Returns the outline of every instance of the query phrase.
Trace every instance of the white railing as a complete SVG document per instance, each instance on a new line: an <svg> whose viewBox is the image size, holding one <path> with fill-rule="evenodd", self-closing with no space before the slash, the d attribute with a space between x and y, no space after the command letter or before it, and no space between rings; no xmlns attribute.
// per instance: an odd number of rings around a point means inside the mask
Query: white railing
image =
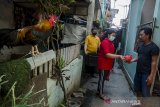
<svg viewBox="0 0 160 107"><path fill-rule="evenodd" d="M32 57L26 59L29 63L31 67L32 72L33 70L32 75L34 77L44 73L48 73L48 77L51 77L54 72L53 67L55 63L55 60L56 56L54 51L52 50L42 53L39 55ZM73 60L77 58L80 53L80 45L76 45L68 47L61 49L60 50L61 56L65 62L65 66L72 62Z"/></svg>
<svg viewBox="0 0 160 107"><path fill-rule="evenodd" d="M33 76L33 77L44 73L48 73L48 77L51 77L53 70L53 69L52 65L54 64L54 60L56 57L55 52L52 50L42 53L39 55L32 57L26 59L29 63L31 67L32 72L33 71L31 75Z"/></svg>
<svg viewBox="0 0 160 107"><path fill-rule="evenodd" d="M72 62L76 57L77 59L77 57L80 53L80 44L76 45L75 45L68 47L60 49L60 52L61 56L65 62L65 66Z"/></svg>

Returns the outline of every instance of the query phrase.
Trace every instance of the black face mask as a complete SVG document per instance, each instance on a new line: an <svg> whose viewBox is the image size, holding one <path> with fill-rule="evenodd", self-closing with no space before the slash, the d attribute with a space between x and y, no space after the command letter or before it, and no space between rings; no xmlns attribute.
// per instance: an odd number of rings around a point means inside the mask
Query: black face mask
<svg viewBox="0 0 160 107"><path fill-rule="evenodd" d="M96 35L98 33L92 33L92 35Z"/></svg>

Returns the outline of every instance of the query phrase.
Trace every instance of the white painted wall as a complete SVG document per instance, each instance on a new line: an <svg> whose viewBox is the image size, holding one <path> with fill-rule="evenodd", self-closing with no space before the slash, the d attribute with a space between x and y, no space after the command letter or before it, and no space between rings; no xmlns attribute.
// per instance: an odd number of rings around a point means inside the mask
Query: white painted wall
<svg viewBox="0 0 160 107"><path fill-rule="evenodd" d="M54 71L52 71L52 65L54 61L52 60L56 58L55 54L56 53L52 50L45 52L37 56L28 58L26 60L30 63L32 71L33 69L34 71L34 76L42 75L47 72L49 74L46 82L47 84L47 91L48 101L49 107L55 107L63 101L63 92L60 86L58 85L56 85L56 79L53 79L49 78ZM70 76L70 80L65 81L65 77L64 79L64 82L66 90L66 94L68 94L72 92L74 90L80 87L81 74L82 68L83 58L84 57L80 56L79 57L75 59L62 70L66 70L68 71L64 71L65 76ZM49 66L47 66L44 68L43 68L44 66L42 65L46 64L44 65L48 64L49 61ZM37 73L37 69L38 67L40 68L39 71L39 73ZM47 69L45 68L48 67ZM44 85L46 84L41 84Z"/></svg>
<svg viewBox="0 0 160 107"><path fill-rule="evenodd" d="M79 88L80 84L81 77L82 65L83 61L83 57L82 56L79 58L77 58L70 63L69 65L64 68L64 69L68 69L70 71L65 71L65 73L63 73L67 76L70 76L70 80L65 81L65 85L67 94L78 88ZM57 104L60 104L63 100L63 92L58 84L56 87L56 80L55 80L48 78L47 83L47 87L48 101L49 107L57 107Z"/></svg>

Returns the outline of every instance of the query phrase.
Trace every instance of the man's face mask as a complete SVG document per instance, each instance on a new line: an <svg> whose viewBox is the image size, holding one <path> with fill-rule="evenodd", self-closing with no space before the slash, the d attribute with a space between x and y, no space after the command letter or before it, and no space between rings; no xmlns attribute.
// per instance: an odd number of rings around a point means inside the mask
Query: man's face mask
<svg viewBox="0 0 160 107"><path fill-rule="evenodd" d="M110 35L108 39L111 41L114 41L115 37L116 36Z"/></svg>
<svg viewBox="0 0 160 107"><path fill-rule="evenodd" d="M92 33L92 35L96 35L97 33L98 32L93 30Z"/></svg>

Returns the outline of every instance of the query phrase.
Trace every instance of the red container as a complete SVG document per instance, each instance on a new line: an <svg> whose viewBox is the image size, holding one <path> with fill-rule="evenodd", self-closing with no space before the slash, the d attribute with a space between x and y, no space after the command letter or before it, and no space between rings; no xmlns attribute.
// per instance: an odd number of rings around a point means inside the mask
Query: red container
<svg viewBox="0 0 160 107"><path fill-rule="evenodd" d="M124 55L125 61L130 62L132 59L132 55L126 55L125 57Z"/></svg>

